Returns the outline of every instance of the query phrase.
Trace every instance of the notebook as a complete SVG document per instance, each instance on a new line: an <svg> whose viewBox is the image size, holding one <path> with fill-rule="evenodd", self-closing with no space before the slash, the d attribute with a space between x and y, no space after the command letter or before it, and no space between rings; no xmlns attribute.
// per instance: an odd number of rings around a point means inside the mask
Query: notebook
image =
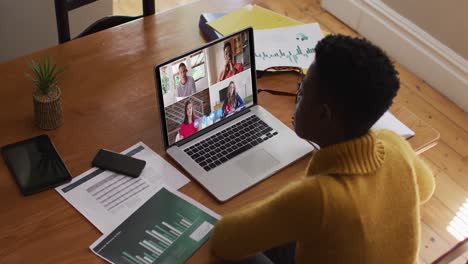
<svg viewBox="0 0 468 264"><path fill-rule="evenodd" d="M268 29L280 27L292 26L304 24L301 22L296 20L261 7L256 5L248 5L241 8L214 20L208 22L207 24L223 35L227 35L247 27L253 27L253 29Z"/></svg>

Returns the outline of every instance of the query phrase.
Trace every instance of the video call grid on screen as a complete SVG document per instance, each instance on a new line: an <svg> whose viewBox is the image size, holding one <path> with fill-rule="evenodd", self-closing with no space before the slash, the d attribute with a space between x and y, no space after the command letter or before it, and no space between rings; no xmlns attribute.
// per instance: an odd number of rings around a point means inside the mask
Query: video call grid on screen
<svg viewBox="0 0 468 264"><path fill-rule="evenodd" d="M162 90L167 133L169 146L180 140L188 137L240 110L253 104L253 94L249 35L247 30L227 39L160 67L160 86ZM192 118L189 117L192 112Z"/></svg>

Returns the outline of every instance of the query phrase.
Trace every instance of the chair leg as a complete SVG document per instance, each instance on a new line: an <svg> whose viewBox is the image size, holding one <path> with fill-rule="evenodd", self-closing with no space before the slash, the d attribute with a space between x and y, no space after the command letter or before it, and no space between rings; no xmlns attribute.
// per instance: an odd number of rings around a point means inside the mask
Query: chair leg
<svg viewBox="0 0 468 264"><path fill-rule="evenodd" d="M58 40L59 44L61 44L70 40L70 32L69 25L68 12L66 4L66 0L55 0L55 7L56 17L58 36Z"/></svg>
<svg viewBox="0 0 468 264"><path fill-rule="evenodd" d="M143 8L143 16L146 16L155 14L155 0L142 0Z"/></svg>

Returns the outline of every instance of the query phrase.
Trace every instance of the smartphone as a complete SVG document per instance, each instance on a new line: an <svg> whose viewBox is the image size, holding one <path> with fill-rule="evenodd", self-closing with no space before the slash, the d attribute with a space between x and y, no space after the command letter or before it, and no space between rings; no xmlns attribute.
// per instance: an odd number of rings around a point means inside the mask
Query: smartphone
<svg viewBox="0 0 468 264"><path fill-rule="evenodd" d="M146 164L146 161L138 159L118 153L104 149L100 149L93 160L92 165L101 169L108 170L121 174L136 178L140 175Z"/></svg>

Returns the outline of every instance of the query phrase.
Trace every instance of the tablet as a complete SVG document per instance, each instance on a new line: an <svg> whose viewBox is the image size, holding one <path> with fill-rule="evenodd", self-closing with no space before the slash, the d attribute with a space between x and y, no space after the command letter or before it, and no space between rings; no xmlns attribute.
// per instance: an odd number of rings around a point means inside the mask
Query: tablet
<svg viewBox="0 0 468 264"><path fill-rule="evenodd" d="M16 181L23 195L28 195L42 191L54 187L71 180L71 175L60 157L50 139L47 135L41 135L36 137L2 147L1 150L2 155L9 169Z"/></svg>

